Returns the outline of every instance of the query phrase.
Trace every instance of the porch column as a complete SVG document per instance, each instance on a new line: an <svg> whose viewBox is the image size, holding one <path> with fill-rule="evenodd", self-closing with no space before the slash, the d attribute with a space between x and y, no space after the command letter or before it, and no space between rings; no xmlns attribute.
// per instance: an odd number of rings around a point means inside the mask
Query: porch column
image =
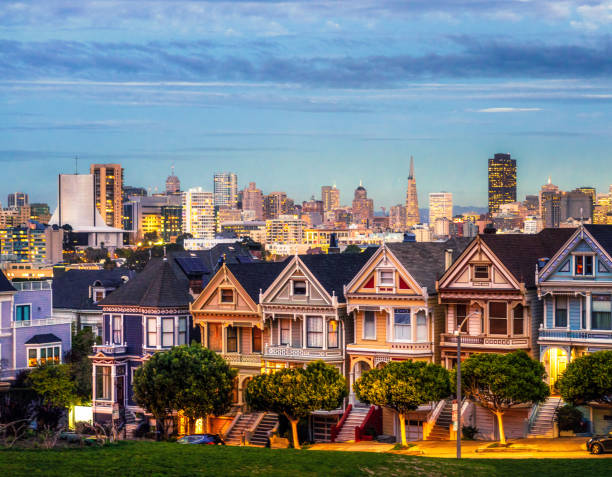
<svg viewBox="0 0 612 477"><path fill-rule="evenodd" d="M326 350L328 349L328 335L327 328L328 318L325 314L322 318L323 336L323 349Z"/></svg>
<svg viewBox="0 0 612 477"><path fill-rule="evenodd" d="M587 331L592 329L591 302L591 296L592 296L591 292L587 292L586 295L585 299L586 303L585 313L586 321L586 327Z"/></svg>
<svg viewBox="0 0 612 477"><path fill-rule="evenodd" d="M307 324L306 315L302 314L302 331L303 335L302 344L302 348L307 348Z"/></svg>
<svg viewBox="0 0 612 477"><path fill-rule="evenodd" d="M92 364L92 402L94 410L95 408L96 387L96 378L95 380L96 374L96 367L97 369L96 363Z"/></svg>
<svg viewBox="0 0 612 477"><path fill-rule="evenodd" d="M111 399L114 404L117 400L116 385L116 369L115 365L111 365Z"/></svg>
<svg viewBox="0 0 612 477"><path fill-rule="evenodd" d="M226 354L226 347L227 331L227 327L226 323L223 323L222 326L222 354Z"/></svg>

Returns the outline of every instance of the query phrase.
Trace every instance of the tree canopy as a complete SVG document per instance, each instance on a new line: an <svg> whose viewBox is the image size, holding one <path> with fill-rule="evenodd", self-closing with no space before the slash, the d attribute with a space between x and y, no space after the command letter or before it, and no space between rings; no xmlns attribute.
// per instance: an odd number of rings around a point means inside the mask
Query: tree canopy
<svg viewBox="0 0 612 477"><path fill-rule="evenodd" d="M156 353L140 368L134 374L134 396L139 405L151 412L159 423L164 434L166 433L165 419L174 410L182 410L186 416L194 419L223 414L229 410L231 403L231 394L236 371L230 368L226 361L218 354L198 344L189 346L185 345L175 347L167 351Z"/></svg>
<svg viewBox="0 0 612 477"><path fill-rule="evenodd" d="M462 363L462 388L465 396L475 400L482 406L492 411L497 416L501 443L506 443L502 417L505 411L515 406L523 404L533 404L545 401L549 394L549 389L544 381L545 373L544 367L540 362L533 359L524 351L519 350L508 354L490 353L481 353L473 354ZM451 379L453 391L456 387L456 368Z"/></svg>
<svg viewBox="0 0 612 477"><path fill-rule="evenodd" d="M406 413L417 409L419 405L445 398L450 395L449 374L447 370L436 364L419 361L404 361L402 362L391 362L380 368L376 368L366 372L355 383L353 387L358 398L361 402L386 407L395 411L399 414L401 430L402 445L406 446L405 417Z"/></svg>
<svg viewBox="0 0 612 477"><path fill-rule="evenodd" d="M574 359L568 365L565 371L562 375L558 383L560 393L564 401L574 405L585 404L591 402L595 402L605 404L612 404L612 351L599 351L594 353L585 355Z"/></svg>
<svg viewBox="0 0 612 477"><path fill-rule="evenodd" d="M306 368L286 368L270 374L263 374L255 377L248 383L245 394L246 403L254 410L263 411L269 411L284 415L289 421L292 427L293 441L294 447L299 448L299 440L297 434L297 424L299 419L308 417L311 413L317 410L326 410L330 411L338 408L347 394L346 381L336 368L321 361L311 362Z"/></svg>
<svg viewBox="0 0 612 477"><path fill-rule="evenodd" d="M39 366L32 370L27 377L26 382L42 399L45 405L60 408L65 408L79 401L79 397L77 394L76 385L72 378L69 365L65 364L57 364L47 363Z"/></svg>
<svg viewBox="0 0 612 477"><path fill-rule="evenodd" d="M90 402L92 391L92 364L89 355L93 354L93 346L96 340L91 330L86 328L73 333L71 350L66 355L66 360L70 365L70 370L71 376L75 385L75 390L81 402Z"/></svg>

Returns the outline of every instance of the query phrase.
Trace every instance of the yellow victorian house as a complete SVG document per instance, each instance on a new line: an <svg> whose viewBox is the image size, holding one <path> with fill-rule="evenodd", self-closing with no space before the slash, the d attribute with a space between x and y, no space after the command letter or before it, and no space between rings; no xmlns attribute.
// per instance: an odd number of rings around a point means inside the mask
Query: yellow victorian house
<svg viewBox="0 0 612 477"><path fill-rule="evenodd" d="M440 363L439 337L444 330L444 310L438 303L435 286L437 280L467 246L469 239L460 238L442 242L410 242L385 244L376 252L346 287L347 311L352 316L354 333L352 341L346 345L351 391L350 400L356 410L359 404L352 391L352 385L364 372L392 361L417 360ZM423 425L431 409L421 408L408 416L407 429L410 439L423 438ZM393 413L383 410L383 433L397 436L399 429L397 418Z"/></svg>

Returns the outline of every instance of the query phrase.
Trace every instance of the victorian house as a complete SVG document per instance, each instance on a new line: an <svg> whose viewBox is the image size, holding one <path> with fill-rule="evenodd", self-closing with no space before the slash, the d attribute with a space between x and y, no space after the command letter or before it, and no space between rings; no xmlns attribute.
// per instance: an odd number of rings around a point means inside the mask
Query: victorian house
<svg viewBox="0 0 612 477"><path fill-rule="evenodd" d="M424 242L392 243L381 246L344 289L354 333L346 348L351 391L353 384L364 372L392 361L416 360L438 363L440 359L439 336L444 330L444 310L438 303L435 287L437 278L451 265L469 243L469 239L453 239L442 243ZM423 423L431 409L425 406L407 416L407 429L410 439L423 438ZM397 435L399 431L397 416L390 411L382 410L382 431L389 435ZM352 391L349 399L353 408L348 417L356 421L358 413L365 414ZM351 432L340 430L339 440L352 439Z"/></svg>
<svg viewBox="0 0 612 477"><path fill-rule="evenodd" d="M168 349L176 345L189 344L193 337L199 339L199 335L191 332L189 306L192 299L185 284L185 280L178 278L167 258L151 259L142 272L98 303L102 310L103 319L102 336L102 344L94 347L92 378L93 410L95 422L103 423L111 421L113 409L117 409L127 422L134 421L134 414L145 414L133 399L132 384L135 370L155 352Z"/></svg>

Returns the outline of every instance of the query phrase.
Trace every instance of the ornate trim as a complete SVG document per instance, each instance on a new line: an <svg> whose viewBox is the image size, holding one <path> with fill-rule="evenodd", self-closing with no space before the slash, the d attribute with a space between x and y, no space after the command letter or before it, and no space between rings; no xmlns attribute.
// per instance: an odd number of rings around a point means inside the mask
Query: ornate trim
<svg viewBox="0 0 612 477"><path fill-rule="evenodd" d="M133 306L103 306L103 313L115 313L134 314L167 315L189 314L189 306L185 305L184 307L165 308Z"/></svg>

